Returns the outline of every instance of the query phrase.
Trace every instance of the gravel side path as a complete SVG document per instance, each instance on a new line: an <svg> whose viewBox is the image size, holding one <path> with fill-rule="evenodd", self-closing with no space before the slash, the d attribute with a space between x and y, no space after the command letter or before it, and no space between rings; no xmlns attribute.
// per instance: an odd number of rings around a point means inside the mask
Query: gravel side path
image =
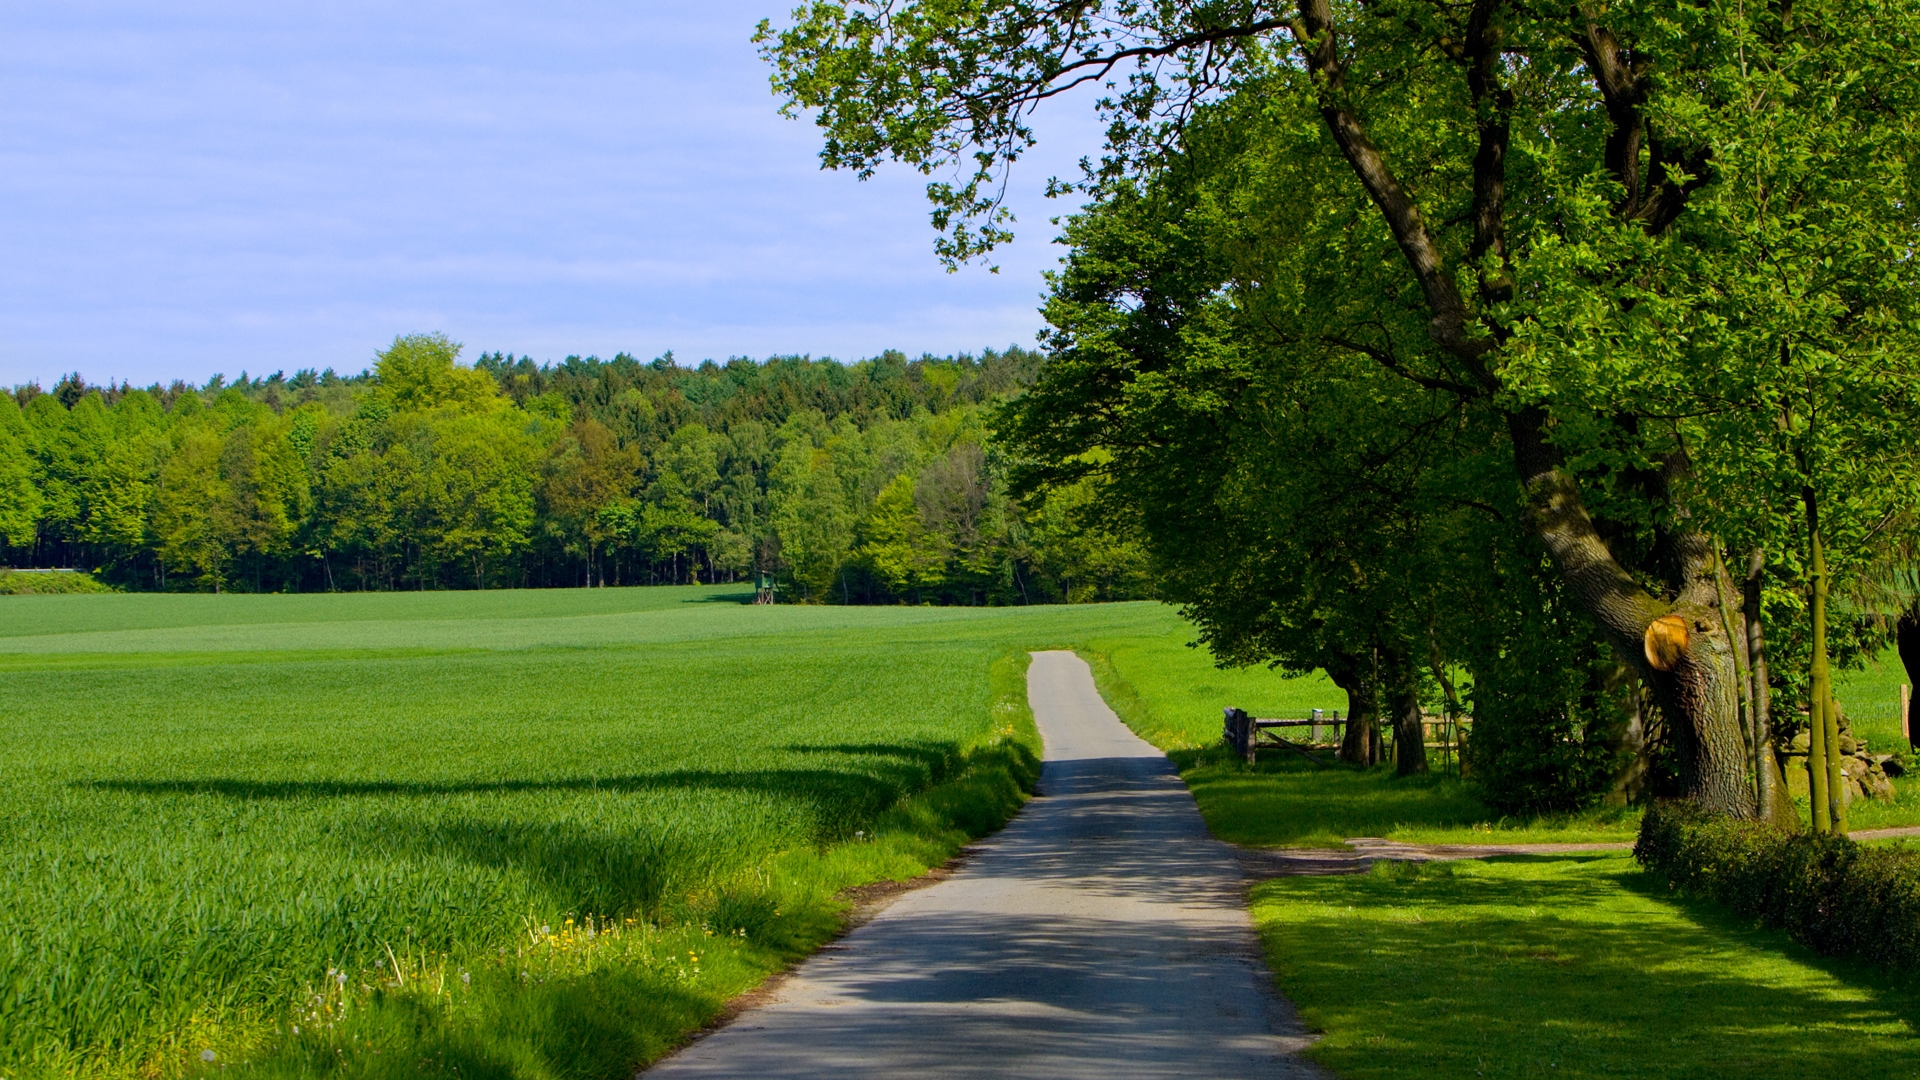
<svg viewBox="0 0 1920 1080"><path fill-rule="evenodd" d="M1085 663L1068 651L1036 653L1028 675L1029 697L1047 748L1038 795L1004 830L978 845L951 877L902 897L798 969L768 995L770 1000L646 1072L649 1078L1047 1077L1062 1080L1130 1080L1134 1078L1322 1078L1325 1074L1296 1053L1308 1043L1287 1003L1273 991L1245 910L1246 874L1232 849L1209 836L1190 795L1165 757L1124 727L1100 698Z"/></svg>

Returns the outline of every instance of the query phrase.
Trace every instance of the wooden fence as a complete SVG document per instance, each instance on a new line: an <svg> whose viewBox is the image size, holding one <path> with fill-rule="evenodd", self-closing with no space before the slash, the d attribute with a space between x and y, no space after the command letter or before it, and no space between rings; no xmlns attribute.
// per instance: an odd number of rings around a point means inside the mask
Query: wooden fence
<svg viewBox="0 0 1920 1080"><path fill-rule="evenodd" d="M1224 710L1223 742L1250 763L1254 762L1260 749L1281 749L1301 756L1323 767L1330 765L1329 755L1339 748L1348 722L1335 710L1330 716L1317 708L1305 719L1255 718L1241 709L1229 707ZM1424 742L1429 755L1439 754L1442 769L1452 769L1460 764L1460 753L1471 726L1471 718L1424 714L1422 720ZM1381 724L1378 729L1384 741L1383 759L1396 761L1397 748L1392 724ZM1295 731L1306 736L1305 741L1286 737Z"/></svg>

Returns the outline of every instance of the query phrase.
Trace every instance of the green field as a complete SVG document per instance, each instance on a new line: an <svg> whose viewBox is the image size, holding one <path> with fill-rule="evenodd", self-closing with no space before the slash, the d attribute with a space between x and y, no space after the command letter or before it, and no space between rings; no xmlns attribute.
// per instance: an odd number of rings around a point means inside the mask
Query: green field
<svg viewBox="0 0 1920 1080"><path fill-rule="evenodd" d="M1024 705L1023 650L1137 636L1172 642L1180 624L1161 604L1024 609L752 607L737 589L666 589L305 596L27 596L0 600L0 676L6 680L0 902L7 952L0 988L0 1076L187 1073L250 1064L260 1074L303 1074L323 1063L348 1074L613 1076L661 1052L738 992L835 932L843 887L921 872L1014 808L1038 747Z"/></svg>
<svg viewBox="0 0 1920 1080"><path fill-rule="evenodd" d="M1839 673L1835 677L1835 695L1841 702L1855 734L1877 752L1890 753L1907 749L1900 726L1899 705L1900 687L1909 680L1895 650L1890 648L1862 670Z"/></svg>

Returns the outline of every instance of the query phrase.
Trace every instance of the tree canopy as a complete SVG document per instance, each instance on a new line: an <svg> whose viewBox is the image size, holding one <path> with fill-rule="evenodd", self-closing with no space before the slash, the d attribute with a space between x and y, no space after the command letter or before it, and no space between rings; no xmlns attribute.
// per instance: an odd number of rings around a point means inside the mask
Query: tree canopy
<svg viewBox="0 0 1920 1080"><path fill-rule="evenodd" d="M1436 683L1467 663L1484 706L1523 642L1572 678L1534 672L1527 731L1622 732L1622 753L1635 741L1626 705L1602 706L1624 679L1645 687L1673 761L1672 790L1735 814L1783 812L1776 764L1757 749L1795 721L1769 727L1762 667L1821 716L1823 693L1790 672L1825 662L1798 612L1817 588L1809 554L1824 538L1837 581L1858 573L1895 534L1911 528L1915 369L1915 70L1909 59L1920 12L1911 2L1534 6L1510 1L911 3L810 3L761 33L778 93L823 129L823 164L866 173L891 157L928 173L942 259L980 257L1008 235L999 196L1006 171L1032 143L1032 112L1080 84L1098 85L1110 144L1077 185L1090 200L1053 291L1048 368L1011 423L1033 485L1091 481L1169 557L1211 527L1222 537L1167 592L1188 603L1226 659L1300 662L1341 644L1340 625L1371 627L1370 657L1411 627L1437 644L1423 662ZM1259 567L1264 600L1216 602L1236 566ZM1283 532L1337 520L1339 539L1314 543ZM1757 626L1781 624L1769 668ZM1406 582L1398 598L1370 583Z"/></svg>
<svg viewBox="0 0 1920 1080"><path fill-rule="evenodd" d="M646 364L627 356L546 364L492 353L461 365L458 345L439 334L401 336L360 376L310 372L161 388L88 387L74 375L46 394L31 386L0 398L0 548L14 564L94 567L122 587L270 591L716 582L774 573L792 600L986 604L1138 596L1147 588L1138 551L1085 516L1028 506L1008 491L1003 470L984 448L986 411L1030 380L1038 358L1018 349L972 357L909 359L895 352L855 364L792 357L679 367L668 356Z"/></svg>

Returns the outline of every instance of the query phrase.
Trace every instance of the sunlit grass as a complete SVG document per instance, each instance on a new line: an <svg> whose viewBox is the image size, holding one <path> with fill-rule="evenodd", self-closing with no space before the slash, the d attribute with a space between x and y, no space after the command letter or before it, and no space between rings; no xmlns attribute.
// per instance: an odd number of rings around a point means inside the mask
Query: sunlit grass
<svg viewBox="0 0 1920 1080"><path fill-rule="evenodd" d="M274 597L127 596L17 597L0 600L0 669L10 706L0 721L0 1045L0 1076L177 1075L201 1071L371 1075L617 1076L660 1053L741 991L834 933L844 887L923 872L1016 807L1039 746L1024 704L1024 649L1071 645L1097 634L1170 634L1178 619L1158 604L1020 610L753 608L734 588Z"/></svg>
<svg viewBox="0 0 1920 1080"><path fill-rule="evenodd" d="M1423 865L1381 864L1369 876L1276 878L1255 888L1251 909L1279 984L1322 1038L1309 1053L1345 1080L1577 1077L1920 1077L1920 986L1911 974L1889 975L1813 956L1775 932L1754 929L1711 910L1674 902L1625 855L1582 855Z"/></svg>
<svg viewBox="0 0 1920 1080"><path fill-rule="evenodd" d="M1892 753L1907 749L1900 727L1899 710L1900 687L1907 682L1907 674L1895 650L1889 648L1860 671L1838 673L1835 678L1834 696L1840 700L1856 736L1862 738L1875 752Z"/></svg>

